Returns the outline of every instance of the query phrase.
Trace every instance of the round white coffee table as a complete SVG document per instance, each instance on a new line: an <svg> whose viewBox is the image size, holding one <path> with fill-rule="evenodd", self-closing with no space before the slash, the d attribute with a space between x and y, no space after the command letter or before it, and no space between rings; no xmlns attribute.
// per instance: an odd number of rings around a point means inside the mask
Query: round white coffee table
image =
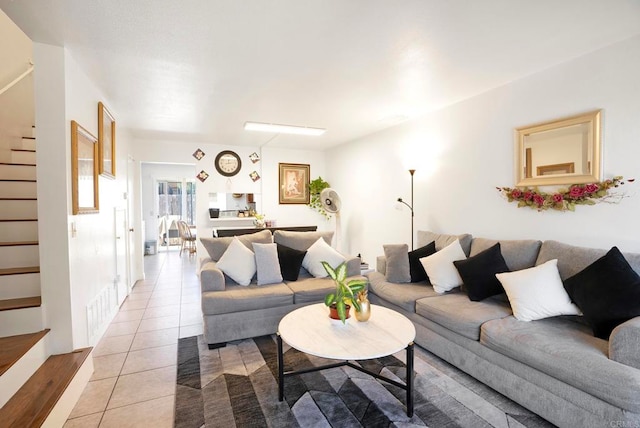
<svg viewBox="0 0 640 428"><path fill-rule="evenodd" d="M279 401L284 399L284 377L346 365L406 390L407 394L407 415L411 417L413 413L413 342L415 338L415 328L411 321L400 313L378 305L372 305L370 319L366 322L358 322L353 314L344 325L340 320L329 319L329 310L323 303L303 307L289 313L281 321L278 328L278 365ZM364 369L349 361L372 359L390 355L404 349L407 353L406 363L407 373L405 385ZM283 340L292 347L302 352L320 357L342 361L338 363L325 365L297 371L284 371L282 342Z"/></svg>

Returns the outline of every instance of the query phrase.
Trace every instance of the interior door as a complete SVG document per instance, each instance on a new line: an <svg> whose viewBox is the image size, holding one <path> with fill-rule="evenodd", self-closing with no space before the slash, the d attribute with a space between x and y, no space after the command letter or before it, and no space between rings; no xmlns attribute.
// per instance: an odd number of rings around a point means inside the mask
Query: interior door
<svg viewBox="0 0 640 428"><path fill-rule="evenodd" d="M127 250L127 210L124 208L115 208L115 243L116 265L116 271L117 293L118 305L122 304L129 291L128 283L130 282L128 277Z"/></svg>

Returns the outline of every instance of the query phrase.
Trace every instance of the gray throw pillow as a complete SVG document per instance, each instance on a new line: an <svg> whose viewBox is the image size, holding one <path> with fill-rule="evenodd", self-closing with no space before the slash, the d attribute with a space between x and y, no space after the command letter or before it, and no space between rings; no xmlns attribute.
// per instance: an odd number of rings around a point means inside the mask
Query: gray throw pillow
<svg viewBox="0 0 640 428"><path fill-rule="evenodd" d="M263 285L281 283L283 279L279 262L277 248L277 244L273 243L267 244L254 243L253 248L255 255L255 259L257 267L257 285Z"/></svg>
<svg viewBox="0 0 640 428"><path fill-rule="evenodd" d="M408 244L390 244L388 245L383 245L383 247L386 259L386 273L385 277L388 282L399 283L407 283L411 282L409 257L408 254Z"/></svg>
<svg viewBox="0 0 640 428"><path fill-rule="evenodd" d="M211 238L201 237L200 240L207 251L211 259L216 262L219 261L222 256L231 242L233 241L234 237ZM273 241L271 232L267 229L255 233L238 236L237 237L241 243L251 250L252 250L252 243L272 243Z"/></svg>

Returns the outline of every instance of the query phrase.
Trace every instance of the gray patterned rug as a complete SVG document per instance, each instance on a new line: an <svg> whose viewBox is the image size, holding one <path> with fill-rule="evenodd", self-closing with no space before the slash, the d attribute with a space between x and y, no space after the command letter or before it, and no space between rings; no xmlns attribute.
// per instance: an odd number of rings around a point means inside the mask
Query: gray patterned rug
<svg viewBox="0 0 640 428"><path fill-rule="evenodd" d="M435 428L444 427L495 427L508 428L531 427L553 427L549 423L484 385L420 347L415 348L415 409L413 418L406 417L405 391L346 366L285 378L285 401L278 402L277 369L277 347L274 335L234 342L215 350L209 350L202 336L179 339L176 394L175 428L226 427L403 427L426 426ZM367 369L403 382L405 378L404 350L392 356L358 363ZM307 355L285 345L285 370L299 369L326 364L331 361Z"/></svg>

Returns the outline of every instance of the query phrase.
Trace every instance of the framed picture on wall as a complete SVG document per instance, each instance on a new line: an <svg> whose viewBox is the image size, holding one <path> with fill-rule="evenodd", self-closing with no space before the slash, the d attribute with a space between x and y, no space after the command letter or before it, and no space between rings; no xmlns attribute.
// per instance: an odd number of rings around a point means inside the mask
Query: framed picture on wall
<svg viewBox="0 0 640 428"><path fill-rule="evenodd" d="M115 178L115 162L116 154L115 131L116 123L114 117L101 101L98 104L98 135L99 157L99 174L109 178Z"/></svg>
<svg viewBox="0 0 640 428"><path fill-rule="evenodd" d="M98 140L90 133L76 122L72 120L71 124L72 160L72 211L73 215L99 212L98 176Z"/></svg>
<svg viewBox="0 0 640 428"><path fill-rule="evenodd" d="M310 200L309 190L310 170L310 165L303 164L279 163L279 204L309 204Z"/></svg>

